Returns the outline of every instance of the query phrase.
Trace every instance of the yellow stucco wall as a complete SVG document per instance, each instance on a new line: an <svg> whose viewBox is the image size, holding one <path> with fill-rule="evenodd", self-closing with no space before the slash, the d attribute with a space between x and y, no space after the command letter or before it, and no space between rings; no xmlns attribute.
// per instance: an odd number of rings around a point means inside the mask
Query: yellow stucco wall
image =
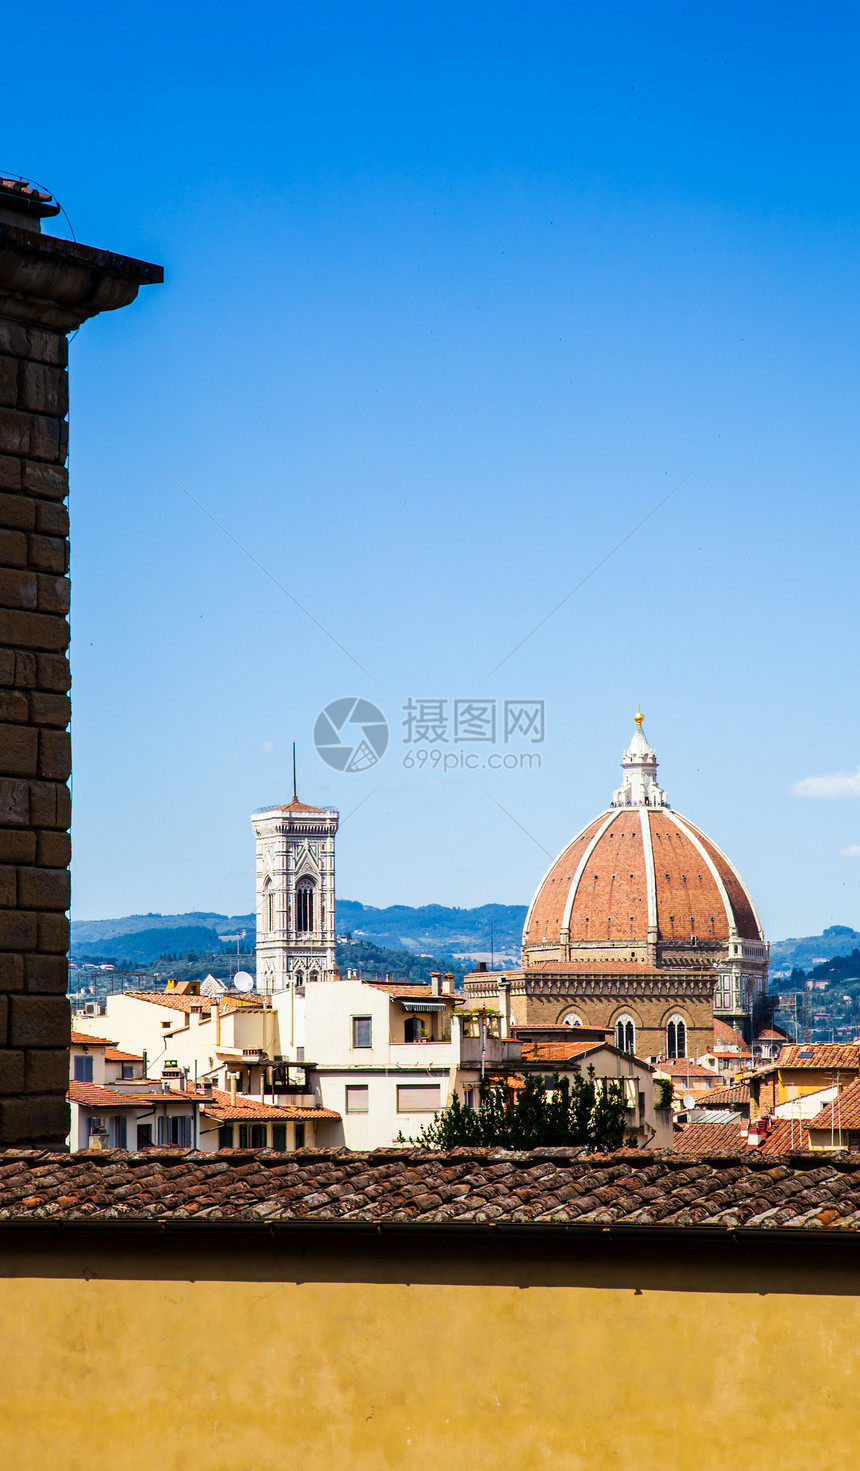
<svg viewBox="0 0 860 1471"><path fill-rule="evenodd" d="M107 1263L97 1246L64 1248L59 1257L13 1250L0 1285L3 1465L24 1470L93 1471L120 1466L126 1471L285 1471L353 1471L408 1467L420 1471L551 1468L691 1471L740 1465L785 1471L854 1464L860 1419L856 1390L860 1360L860 1301L856 1269L850 1262L795 1271L721 1259L708 1268L706 1242L695 1262L673 1261L673 1249L638 1269L636 1247L596 1249L571 1259L562 1252L517 1264L517 1243L482 1276L480 1251L449 1255L406 1281L404 1267L363 1256L296 1261L271 1249L257 1281L248 1241L206 1260L194 1281L193 1252L186 1246L178 1263L151 1243Z"/></svg>

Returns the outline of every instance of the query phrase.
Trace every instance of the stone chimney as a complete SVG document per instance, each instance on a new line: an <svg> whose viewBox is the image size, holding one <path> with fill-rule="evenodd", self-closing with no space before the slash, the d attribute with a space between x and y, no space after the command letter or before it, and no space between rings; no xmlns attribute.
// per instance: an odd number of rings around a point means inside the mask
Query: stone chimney
<svg viewBox="0 0 860 1471"><path fill-rule="evenodd" d="M438 972L430 972L431 993L434 997L441 995L441 989L442 975Z"/></svg>
<svg viewBox="0 0 860 1471"><path fill-rule="evenodd" d="M68 1088L70 1024L68 1000L70 772L68 626L67 404L67 335L89 318L133 302L140 286L163 281L162 268L41 233L41 224L60 210L50 196L21 181L0 178L0 1145L63 1145L69 1128Z"/></svg>

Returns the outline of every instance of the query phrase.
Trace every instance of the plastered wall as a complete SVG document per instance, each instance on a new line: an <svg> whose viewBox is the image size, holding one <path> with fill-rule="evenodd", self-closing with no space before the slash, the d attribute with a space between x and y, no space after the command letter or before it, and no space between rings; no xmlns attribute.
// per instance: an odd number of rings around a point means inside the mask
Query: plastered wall
<svg viewBox="0 0 860 1471"><path fill-rule="evenodd" d="M93 1471L119 1465L129 1471L206 1466L211 1471L438 1468L632 1468L671 1471L740 1465L783 1471L854 1464L860 1419L856 1396L860 1349L857 1249L815 1240L804 1250L730 1242L651 1246L615 1240L580 1243L454 1239L247 1237L165 1239L154 1234L107 1245L98 1233L73 1239L0 1241L0 1353L3 1365L3 1440L5 1465Z"/></svg>

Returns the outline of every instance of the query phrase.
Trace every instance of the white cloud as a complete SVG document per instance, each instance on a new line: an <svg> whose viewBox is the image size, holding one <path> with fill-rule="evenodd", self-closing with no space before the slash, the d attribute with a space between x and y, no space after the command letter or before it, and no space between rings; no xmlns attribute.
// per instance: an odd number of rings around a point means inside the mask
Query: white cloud
<svg viewBox="0 0 860 1471"><path fill-rule="evenodd" d="M860 844L854 843L840 850L840 856L853 859L857 859L860 858Z"/></svg>
<svg viewBox="0 0 860 1471"><path fill-rule="evenodd" d="M264 752L269 753L275 750L275 744L269 740L263 740L260 744L259 749Z"/></svg>
<svg viewBox="0 0 860 1471"><path fill-rule="evenodd" d="M828 775L807 777L794 782L790 788L790 793L795 796L817 798L831 800L860 797L860 767L856 773L839 772Z"/></svg>

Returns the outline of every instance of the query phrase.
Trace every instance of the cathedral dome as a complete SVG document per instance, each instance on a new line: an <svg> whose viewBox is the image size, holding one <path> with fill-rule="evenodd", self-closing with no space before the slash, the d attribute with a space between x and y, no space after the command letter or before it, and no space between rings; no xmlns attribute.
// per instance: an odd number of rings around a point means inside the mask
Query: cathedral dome
<svg viewBox="0 0 860 1471"><path fill-rule="evenodd" d="M526 967L551 963L612 962L617 959L654 965L670 958L717 950L738 941L763 942L763 934L753 901L733 865L708 836L669 807L666 793L657 784L657 759L644 734L641 712L636 718L636 731L622 760L623 784L614 794L611 807L586 826L563 851L541 883L528 913L523 936L523 962Z"/></svg>

